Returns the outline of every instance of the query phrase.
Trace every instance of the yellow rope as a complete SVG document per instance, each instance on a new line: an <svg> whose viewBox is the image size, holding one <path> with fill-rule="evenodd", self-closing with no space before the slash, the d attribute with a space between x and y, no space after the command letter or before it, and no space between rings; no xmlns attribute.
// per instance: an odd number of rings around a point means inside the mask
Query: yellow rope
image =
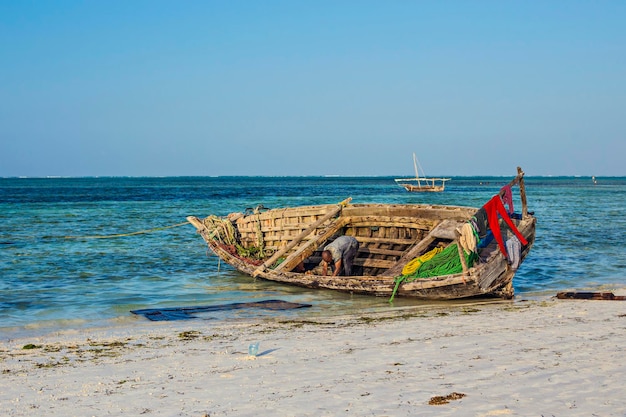
<svg viewBox="0 0 626 417"><path fill-rule="evenodd" d="M412 260L405 265L402 271L402 275L410 275L414 273L423 263L433 258L437 254L443 250L443 248L437 247L419 257Z"/></svg>
<svg viewBox="0 0 626 417"><path fill-rule="evenodd" d="M182 223L176 224L168 226L138 231L129 233L108 235L79 236L65 236L64 239L101 239L121 237L148 233L156 231L163 230L171 228L178 227L189 224L187 221Z"/></svg>

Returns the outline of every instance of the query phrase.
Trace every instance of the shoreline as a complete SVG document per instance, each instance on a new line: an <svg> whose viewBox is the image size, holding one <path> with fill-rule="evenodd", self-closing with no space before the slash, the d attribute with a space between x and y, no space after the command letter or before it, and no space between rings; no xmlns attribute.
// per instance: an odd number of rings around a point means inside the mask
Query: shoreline
<svg viewBox="0 0 626 417"><path fill-rule="evenodd" d="M626 328L626 301L562 300L551 298L543 300L406 308L400 310L311 319L268 319L225 322L190 320L179 322L145 322L145 326L130 325L69 331L0 341L0 413L7 416L25 416L40 413L50 416L85 415L224 416L283 415L304 416L335 415L556 415L626 415L622 399L626 384L623 380L624 332ZM248 356L249 343L260 342L258 357Z"/></svg>
<svg viewBox="0 0 626 417"><path fill-rule="evenodd" d="M276 312L261 310L253 311L240 318L234 309L230 315L226 309L215 316L199 313L195 313L199 317L191 321L211 321L215 324L226 323L234 323L265 319L272 320L299 320L312 317L316 320L322 320L358 314L394 314L408 309L449 308L468 305L477 305L499 303L518 303L530 301L540 301L556 297L557 291L552 290L517 293L512 301L498 298L483 298L436 301L417 300L409 298L399 297L395 299L393 304L386 303L387 297L358 296L379 301L379 304L366 304L361 300L355 303L350 309L340 308L333 310L323 307L315 306L311 309L289 309ZM5 326L0 325L0 343L18 339L44 337L60 333L96 332L101 329L106 329L112 331L117 328L129 327L140 331L145 323L154 323L142 316L133 314L130 309L122 315L99 318L81 318L77 317L41 320L28 323ZM575 291L612 292L616 294L626 294L626 288L620 284L603 284L587 288L570 289L566 291ZM160 308L156 305L152 307L133 307L137 309ZM316 303L305 298L304 303ZM297 298L292 302L301 302ZM162 308L172 308L166 305ZM174 319L168 323L175 323ZM252 300L252 302L264 300Z"/></svg>

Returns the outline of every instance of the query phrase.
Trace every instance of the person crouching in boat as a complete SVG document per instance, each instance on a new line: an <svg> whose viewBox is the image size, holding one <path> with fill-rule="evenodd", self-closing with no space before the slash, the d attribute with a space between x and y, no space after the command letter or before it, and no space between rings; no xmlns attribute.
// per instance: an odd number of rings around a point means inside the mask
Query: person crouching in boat
<svg viewBox="0 0 626 417"><path fill-rule="evenodd" d="M326 277L329 264L333 270L332 276L339 276L343 268L343 275L348 276L352 275L352 266L358 250L359 246L357 239L351 236L340 236L331 243L324 247L324 251L322 252L323 274Z"/></svg>

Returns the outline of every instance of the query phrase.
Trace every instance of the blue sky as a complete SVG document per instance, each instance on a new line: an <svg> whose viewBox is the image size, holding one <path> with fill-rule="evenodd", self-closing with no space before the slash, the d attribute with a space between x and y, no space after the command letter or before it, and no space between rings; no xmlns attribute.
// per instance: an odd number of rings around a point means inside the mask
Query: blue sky
<svg viewBox="0 0 626 417"><path fill-rule="evenodd" d="M514 175L518 164L530 175L626 176L626 2L620 1L186 1L1 1L0 11L0 176L330 175L405 175L413 173L411 154L415 151L427 175Z"/></svg>

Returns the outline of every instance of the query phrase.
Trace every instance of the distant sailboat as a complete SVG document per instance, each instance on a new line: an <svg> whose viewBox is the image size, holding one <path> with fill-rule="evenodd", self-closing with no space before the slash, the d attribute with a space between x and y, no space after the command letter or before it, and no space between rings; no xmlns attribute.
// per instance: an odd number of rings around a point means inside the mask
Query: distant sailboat
<svg viewBox="0 0 626 417"><path fill-rule="evenodd" d="M451 180L450 178L426 178L425 176L420 178L418 168L418 162L415 153L413 153L413 161L415 172L415 178L403 178L395 179L396 183L410 192L442 192L445 188L445 182ZM421 173L424 173L423 168Z"/></svg>

